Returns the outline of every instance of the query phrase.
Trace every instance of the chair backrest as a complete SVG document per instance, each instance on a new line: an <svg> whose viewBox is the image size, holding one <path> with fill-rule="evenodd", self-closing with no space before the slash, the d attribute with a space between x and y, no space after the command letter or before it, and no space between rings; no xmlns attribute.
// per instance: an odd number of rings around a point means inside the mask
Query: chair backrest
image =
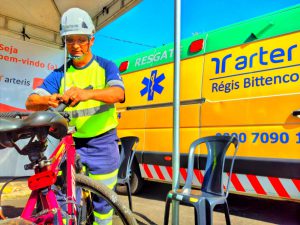
<svg viewBox="0 0 300 225"><path fill-rule="evenodd" d="M230 182L231 175L235 157L238 147L238 141L236 137L230 136L209 136L207 137L199 138L191 144L189 153L188 170L188 175L186 183L184 186L185 192L190 191L192 183L193 176L194 162L194 153L196 146L202 143L206 144L208 152L207 157L204 178L201 189L204 192L220 195L224 195L223 180L223 175L227 150L232 143L235 147L234 155L230 161L230 168L229 175L227 183L226 192L227 196Z"/></svg>
<svg viewBox="0 0 300 225"><path fill-rule="evenodd" d="M129 172L132 162L134 153L132 150L135 144L137 144L139 140L138 137L130 136L126 136L128 137L124 137L120 138L121 143L120 148L120 150L121 156L119 169L118 176L119 179L124 179L128 176L129 176L128 172Z"/></svg>

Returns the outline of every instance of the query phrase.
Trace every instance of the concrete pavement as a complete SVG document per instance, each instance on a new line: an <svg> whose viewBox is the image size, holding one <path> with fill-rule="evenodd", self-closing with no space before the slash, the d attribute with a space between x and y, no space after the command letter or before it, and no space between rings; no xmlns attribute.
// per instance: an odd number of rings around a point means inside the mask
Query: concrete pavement
<svg viewBox="0 0 300 225"><path fill-rule="evenodd" d="M267 225L271 224L292 225L300 225L300 204L290 202L266 200L251 198L243 196L229 195L229 202L231 223L234 225ZM140 225L162 225L164 216L165 198L167 192L171 189L171 185L149 182L147 181L142 193L136 196L133 196L133 211L137 220ZM2 207L8 209L16 216L20 215L23 207L31 191L27 187L27 183L26 179L21 181L15 181L7 185L2 194ZM194 210L190 207L184 206L180 206L179 213L179 225L187 225L194 224ZM226 224L224 215L221 207L217 208L215 213L214 211L214 225L221 225ZM120 195L120 199L128 206L128 201L127 196ZM4 182L0 180L0 188L3 186Z"/></svg>
<svg viewBox="0 0 300 225"><path fill-rule="evenodd" d="M26 179L23 179L19 180L15 180L7 184L3 190L1 197L2 202L3 201L8 200L12 200L14 199L28 197L31 191L30 190L27 186L27 181ZM10 178L6 179L2 178L0 181L0 188L2 188L6 181L9 180L10 180Z"/></svg>

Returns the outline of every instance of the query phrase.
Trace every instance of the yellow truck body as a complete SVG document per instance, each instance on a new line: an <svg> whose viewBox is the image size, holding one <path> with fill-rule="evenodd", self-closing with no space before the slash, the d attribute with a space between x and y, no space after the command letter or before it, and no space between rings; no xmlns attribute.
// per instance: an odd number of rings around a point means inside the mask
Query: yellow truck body
<svg viewBox="0 0 300 225"><path fill-rule="evenodd" d="M230 191L241 194L295 200L300 200L300 119L291 114L300 107L300 5L289 8L183 40L181 44L180 101L180 175L182 184L186 178L187 156L190 144L197 138L212 135L233 135L238 138L240 145L235 163ZM173 119L173 106L174 56L173 43L140 54L117 60L126 89L126 103L118 104L119 118L118 133L120 137L127 136L139 136L139 143L136 149L136 163L139 169L138 173L142 178L155 181L172 182ZM205 164L206 151L201 151L199 165L194 168L195 177L193 181L195 186L201 186Z"/></svg>

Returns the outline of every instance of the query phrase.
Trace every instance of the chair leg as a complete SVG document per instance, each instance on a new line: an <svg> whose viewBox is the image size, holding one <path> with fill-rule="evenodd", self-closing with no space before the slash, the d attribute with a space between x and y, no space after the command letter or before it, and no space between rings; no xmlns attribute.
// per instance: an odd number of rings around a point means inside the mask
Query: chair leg
<svg viewBox="0 0 300 225"><path fill-rule="evenodd" d="M213 209L214 207L208 202L210 201L206 201L206 224L208 225L212 225L213 223Z"/></svg>
<svg viewBox="0 0 300 225"><path fill-rule="evenodd" d="M164 225L168 225L169 217L170 206L172 199L169 199L167 196L165 209L164 220Z"/></svg>
<svg viewBox="0 0 300 225"><path fill-rule="evenodd" d="M127 189L128 196L129 206L129 207L132 212L132 202L131 189L129 181L127 182L125 182Z"/></svg>
<svg viewBox="0 0 300 225"><path fill-rule="evenodd" d="M198 218L198 212L196 207L194 207L194 218L195 224L197 224Z"/></svg>
<svg viewBox="0 0 300 225"><path fill-rule="evenodd" d="M229 209L227 201L225 201L224 205L223 203L225 216L226 221L226 225L231 225L230 218Z"/></svg>
<svg viewBox="0 0 300 225"><path fill-rule="evenodd" d="M199 201L197 203L193 204L193 206L195 209L195 224L198 225L205 225L207 224L206 213L206 200L204 199L199 199Z"/></svg>

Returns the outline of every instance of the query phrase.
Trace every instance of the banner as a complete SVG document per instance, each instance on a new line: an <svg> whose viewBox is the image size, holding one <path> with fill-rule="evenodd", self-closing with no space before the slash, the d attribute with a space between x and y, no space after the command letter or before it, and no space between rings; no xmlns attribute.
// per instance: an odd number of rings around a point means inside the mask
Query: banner
<svg viewBox="0 0 300 225"><path fill-rule="evenodd" d="M44 78L53 70L59 68L63 63L63 50L52 48L14 39L0 35L0 112L13 111L25 111L25 103L28 96L32 91L35 88L42 83ZM32 174L32 171L24 171L24 165L29 162L28 157L19 155L15 149L11 148L0 150L0 176L15 176ZM55 139L50 139L49 146L47 152L54 148L57 143ZM27 140L23 140L19 142L21 146Z"/></svg>

